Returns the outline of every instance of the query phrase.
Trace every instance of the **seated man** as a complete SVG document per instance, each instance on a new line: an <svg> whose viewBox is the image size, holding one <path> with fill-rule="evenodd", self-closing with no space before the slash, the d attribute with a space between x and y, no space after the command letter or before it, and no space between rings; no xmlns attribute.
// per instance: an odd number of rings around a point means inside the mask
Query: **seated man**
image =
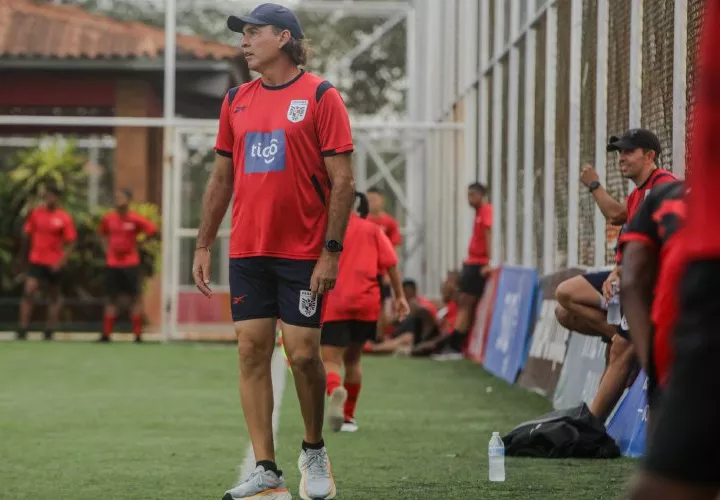
<svg viewBox="0 0 720 500"><path fill-rule="evenodd" d="M457 300L460 293L459 284L461 273L457 271L449 271L443 283L442 294L442 299L444 306L438 313L439 322L437 335L427 338L415 346L412 352L413 356L426 356L431 354L438 353L443 350L454 332L458 310Z"/></svg>
<svg viewBox="0 0 720 500"><path fill-rule="evenodd" d="M438 334L437 310L434 304L429 300L417 293L417 286L415 280L407 279L403 281L403 289L410 308L410 314L402 321L398 325L391 336L379 344L369 344L367 351L371 353L384 354L396 353L401 354L409 353L413 345Z"/></svg>

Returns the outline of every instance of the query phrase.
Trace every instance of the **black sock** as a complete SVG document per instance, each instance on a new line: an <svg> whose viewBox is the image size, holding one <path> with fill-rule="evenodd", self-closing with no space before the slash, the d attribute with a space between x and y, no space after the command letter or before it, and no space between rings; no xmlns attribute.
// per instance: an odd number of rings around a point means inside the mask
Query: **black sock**
<svg viewBox="0 0 720 500"><path fill-rule="evenodd" d="M454 329L450 336L450 344L449 344L451 348L457 351L461 351L466 338L467 338L467 332L463 332L459 330Z"/></svg>
<svg viewBox="0 0 720 500"><path fill-rule="evenodd" d="M256 461L256 467L258 466L262 466L266 471L270 471L274 472L279 478L282 474L282 470L281 472L277 467L276 463L274 461L266 460Z"/></svg>
<svg viewBox="0 0 720 500"><path fill-rule="evenodd" d="M321 439L318 443L312 444L308 443L304 440L302 444L302 449L305 450L318 450L322 449L325 445L323 440Z"/></svg>

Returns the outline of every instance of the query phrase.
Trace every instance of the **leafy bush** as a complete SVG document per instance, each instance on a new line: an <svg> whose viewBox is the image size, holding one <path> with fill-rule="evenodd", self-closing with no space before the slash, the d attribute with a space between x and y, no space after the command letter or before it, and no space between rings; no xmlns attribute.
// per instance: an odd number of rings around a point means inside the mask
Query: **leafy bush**
<svg viewBox="0 0 720 500"><path fill-rule="evenodd" d="M102 217L109 211L107 207L91 213L87 201L88 179L85 170L86 159L79 155L73 141L47 141L42 147L21 152L17 155L14 166L7 175L8 179L0 181L0 296L20 296L23 274L13 265L20 249L23 222L31 209L41 202L42 188L49 183L55 184L63 190L62 205L71 215L77 228L78 236L75 249L64 270L64 291L68 297L85 298L99 298L104 296L104 275L105 257L98 229ZM158 263L161 246L159 241L141 236L139 240L142 274L146 277L152 276ZM160 218L157 206L150 203L132 204L131 208L160 226Z"/></svg>

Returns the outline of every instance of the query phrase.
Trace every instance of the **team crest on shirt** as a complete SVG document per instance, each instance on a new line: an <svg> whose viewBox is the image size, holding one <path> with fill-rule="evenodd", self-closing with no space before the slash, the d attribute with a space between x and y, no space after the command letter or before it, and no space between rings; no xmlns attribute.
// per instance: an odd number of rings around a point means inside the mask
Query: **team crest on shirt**
<svg viewBox="0 0 720 500"><path fill-rule="evenodd" d="M313 316L317 309L317 297L313 295L310 291L306 290L300 290L299 307L300 313L309 318Z"/></svg>
<svg viewBox="0 0 720 500"><path fill-rule="evenodd" d="M291 100L287 113L287 117L290 122L295 123L302 121L305 117L308 106L308 100Z"/></svg>

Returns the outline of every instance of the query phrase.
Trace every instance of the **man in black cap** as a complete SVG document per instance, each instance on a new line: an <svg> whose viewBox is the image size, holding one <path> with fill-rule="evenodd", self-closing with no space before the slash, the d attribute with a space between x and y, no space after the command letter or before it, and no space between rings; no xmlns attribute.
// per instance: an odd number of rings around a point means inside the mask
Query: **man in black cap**
<svg viewBox="0 0 720 500"><path fill-rule="evenodd" d="M193 267L194 283L209 298L210 250L230 200L234 196L230 242L230 276L231 308L239 350L241 399L257 464L250 476L225 494L225 500L261 496L268 499L290 499L283 476L276 464L272 432L273 395L270 369L278 317L282 322L284 346L291 365L306 431L298 464L301 472L300 495L303 499L330 499L336 497L336 489L322 435L326 376L320 353L320 325L323 293L334 288L346 228L356 195L350 158L353 146L348 114L339 92L328 82L299 68L307 58L302 29L292 10L270 3L258 6L248 16L228 18L229 29L242 33L242 48L249 67L262 77L229 91L221 109L216 147L216 163L206 190Z"/></svg>
<svg viewBox="0 0 720 500"><path fill-rule="evenodd" d="M616 257L617 265L612 271L594 272L571 278L560 284L556 291L557 306L556 315L559 322L568 329L588 335L601 336L611 343L608 365L590 409L597 417L604 419L609 416L622 393L634 363L634 350L630 342L625 319L618 325L607 324L607 303L612 297L613 284L619 288L621 254L618 250ZM626 204L615 200L601 185L598 174L591 165L584 165L580 179L593 195L598 206L608 222L613 225L624 225L630 221L652 187L678 180L672 173L657 166L657 159L661 153L660 141L654 133L646 129L630 129L620 137L611 136L607 148L608 152L619 151L619 164L622 176L632 181L636 187L629 195Z"/></svg>

